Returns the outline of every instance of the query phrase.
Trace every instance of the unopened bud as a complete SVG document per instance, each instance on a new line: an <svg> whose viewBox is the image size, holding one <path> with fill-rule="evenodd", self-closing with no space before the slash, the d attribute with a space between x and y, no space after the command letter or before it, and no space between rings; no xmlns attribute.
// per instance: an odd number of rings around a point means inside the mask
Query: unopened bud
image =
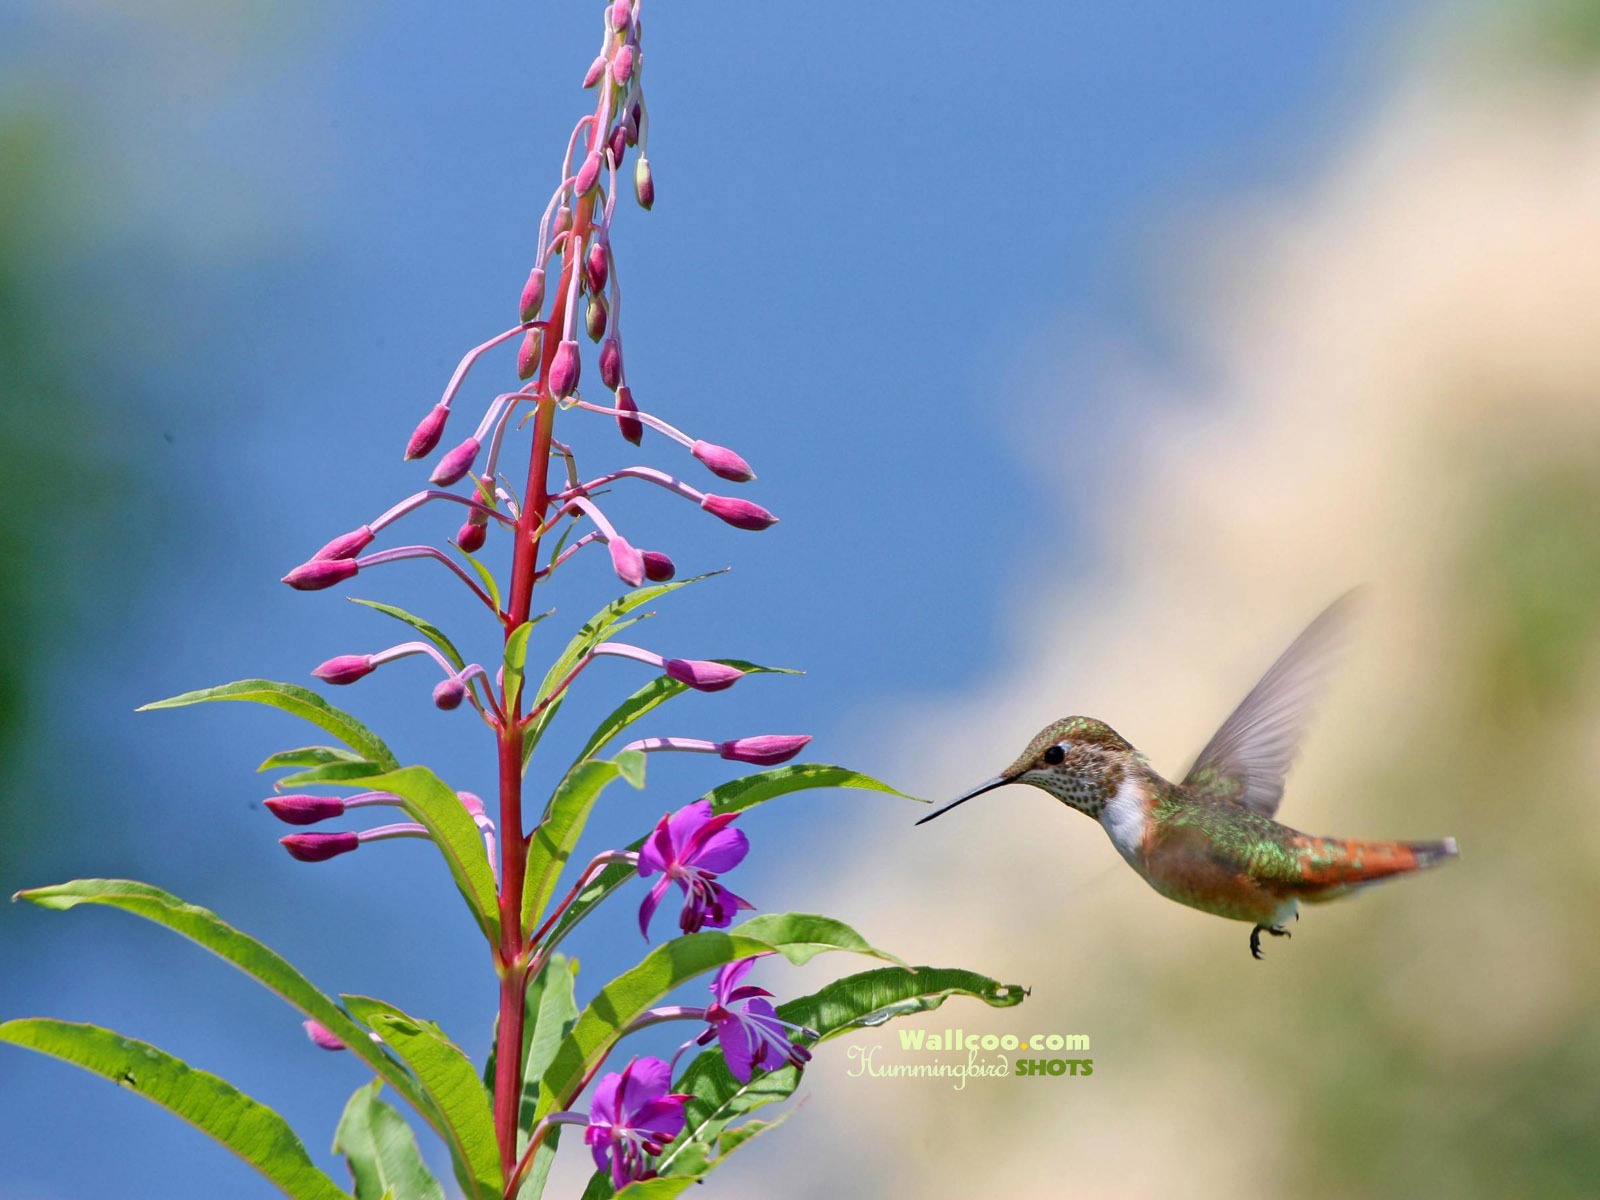
<svg viewBox="0 0 1600 1200"><path fill-rule="evenodd" d="M327 683L335 685L346 685L356 682L371 672L375 666L370 655L340 655L325 661L311 672L313 676Z"/></svg>
<svg viewBox="0 0 1600 1200"><path fill-rule="evenodd" d="M609 549L614 569L619 578L630 587L637 587L644 581L646 568L644 559L640 552L618 534L609 538Z"/></svg>
<svg viewBox="0 0 1600 1200"><path fill-rule="evenodd" d="M462 703L466 694L466 688L459 678L452 676L440 682L433 690L432 696L434 704L442 710L449 711L458 708Z"/></svg>
<svg viewBox="0 0 1600 1200"><path fill-rule="evenodd" d="M520 320L524 322L534 320L542 309L545 291L545 270L540 267L533 267L520 297Z"/></svg>
<svg viewBox="0 0 1600 1200"><path fill-rule="evenodd" d="M284 576L281 581L298 590L309 591L320 590L337 584L356 575L359 569L356 559L317 559L300 565Z"/></svg>
<svg viewBox="0 0 1600 1200"><path fill-rule="evenodd" d="M765 766L781 764L791 759L813 739L807 735L760 735L721 743L718 747L719 756L730 760Z"/></svg>
<svg viewBox="0 0 1600 1200"><path fill-rule="evenodd" d="M575 195L582 196L596 187L603 163L599 151L591 151L579 168L574 183Z"/></svg>
<svg viewBox="0 0 1600 1200"><path fill-rule="evenodd" d="M423 457L431 453L440 440L450 411L444 404L440 403L435 405L414 430L405 452L405 459L411 460Z"/></svg>
<svg viewBox="0 0 1600 1200"><path fill-rule="evenodd" d="M431 482L442 487L453 485L466 475L471 469L481 446L476 437L470 437L447 453L440 461L429 478Z"/></svg>
<svg viewBox="0 0 1600 1200"><path fill-rule="evenodd" d="M332 540L324 546L313 556L313 560L344 559L354 558L364 549L373 542L375 535L369 526L363 525L352 531Z"/></svg>
<svg viewBox="0 0 1600 1200"><path fill-rule="evenodd" d="M630 0L615 0L610 11L609 20L612 27L619 31L626 30L631 22L631 7Z"/></svg>
<svg viewBox="0 0 1600 1200"><path fill-rule="evenodd" d="M553 226L553 233L558 236L571 229L573 222L573 213L570 205L562 204L557 211Z"/></svg>
<svg viewBox="0 0 1600 1200"><path fill-rule="evenodd" d="M326 1051L342 1051L346 1049L344 1043L330 1030L324 1025L313 1019L309 1019L301 1023L310 1041L319 1048Z"/></svg>
<svg viewBox="0 0 1600 1200"><path fill-rule="evenodd" d="M778 518L764 508L751 502L740 499L707 494L701 501L701 508L736 528L757 531L764 530L777 522Z"/></svg>
<svg viewBox="0 0 1600 1200"><path fill-rule="evenodd" d="M663 664L663 668L669 677L694 689L709 692L727 689L746 673L737 668L706 660L666 659Z"/></svg>
<svg viewBox="0 0 1600 1200"><path fill-rule="evenodd" d="M607 67L607 61L604 54L596 58L586 72L582 86L586 89L595 86L604 75Z"/></svg>
<svg viewBox="0 0 1600 1200"><path fill-rule="evenodd" d="M691 453L718 477L735 482L748 482L755 478L754 472L742 457L730 449L697 439L691 446Z"/></svg>
<svg viewBox="0 0 1600 1200"><path fill-rule="evenodd" d="M469 520L461 526L457 533L456 542L460 549L468 553L475 553L482 548L486 541L486 522L480 522Z"/></svg>
<svg viewBox="0 0 1600 1200"><path fill-rule="evenodd" d="M611 71L613 79L620 85L625 84L631 78L635 64L636 51L631 44L624 44L616 50L611 63Z"/></svg>
<svg viewBox="0 0 1600 1200"><path fill-rule="evenodd" d="M520 379L525 381L532 378L539 370L542 360L544 332L542 327L537 327L527 331L520 346L517 361L517 370Z"/></svg>
<svg viewBox="0 0 1600 1200"><path fill-rule="evenodd" d="M636 161L634 176L635 197L639 205L648 211L653 207L655 196L653 177L648 159L642 155Z"/></svg>
<svg viewBox="0 0 1600 1200"><path fill-rule="evenodd" d="M585 314L585 323L586 331L592 341L599 342L604 336L607 328L608 308L602 295L592 295L588 298Z"/></svg>
<svg viewBox="0 0 1600 1200"><path fill-rule="evenodd" d="M629 146L634 146L638 144L639 130L639 105L634 105L622 124L625 143Z"/></svg>
<svg viewBox="0 0 1600 1200"><path fill-rule="evenodd" d="M599 370L602 383L609 389L615 390L622 381L622 355L619 341L614 336L604 342L601 348L599 358Z"/></svg>
<svg viewBox="0 0 1600 1200"><path fill-rule="evenodd" d="M264 801L265 807L283 822L294 825L308 825L341 815L347 810L343 800L335 796L306 795L272 796Z"/></svg>
<svg viewBox="0 0 1600 1200"><path fill-rule="evenodd" d="M599 294L605 289L609 268L609 253L605 244L597 238L591 243L585 262L585 278L589 291L594 294Z"/></svg>
<svg viewBox="0 0 1600 1200"><path fill-rule="evenodd" d="M644 567L645 578L653 582L663 582L671 580L675 574L675 564L669 556L660 551L641 551Z"/></svg>
<svg viewBox="0 0 1600 1200"><path fill-rule="evenodd" d="M641 443L643 432L643 425L636 417L619 415L617 419L619 430L624 439L637 446ZM616 407L628 413L636 413L638 409L628 386L622 385L616 389Z"/></svg>
<svg viewBox="0 0 1600 1200"><path fill-rule="evenodd" d="M550 394L559 400L568 399L576 389L581 375L581 361L578 344L575 340L568 339L560 342L553 359L547 377L547 383Z"/></svg>
<svg viewBox="0 0 1600 1200"><path fill-rule="evenodd" d="M319 862L357 849L360 843L358 835L353 832L339 832L291 834L280 838L280 842L292 857L304 862Z"/></svg>
<svg viewBox="0 0 1600 1200"><path fill-rule="evenodd" d="M619 168L623 161L628 143L625 123L620 123L612 128L607 140L607 152L613 167Z"/></svg>

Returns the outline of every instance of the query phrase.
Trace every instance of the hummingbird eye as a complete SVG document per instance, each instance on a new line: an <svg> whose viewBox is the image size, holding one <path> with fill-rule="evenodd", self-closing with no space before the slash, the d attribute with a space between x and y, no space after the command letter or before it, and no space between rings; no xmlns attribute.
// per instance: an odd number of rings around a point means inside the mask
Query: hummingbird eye
<svg viewBox="0 0 1600 1200"><path fill-rule="evenodd" d="M1049 747L1042 756L1044 762L1048 765L1058 765L1062 763L1066 756L1065 748L1059 744Z"/></svg>

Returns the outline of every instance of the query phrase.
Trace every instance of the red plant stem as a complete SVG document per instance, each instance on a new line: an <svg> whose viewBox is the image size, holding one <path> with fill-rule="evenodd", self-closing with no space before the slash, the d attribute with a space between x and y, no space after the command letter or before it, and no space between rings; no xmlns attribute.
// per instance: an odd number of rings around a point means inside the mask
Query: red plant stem
<svg viewBox="0 0 1600 1200"><path fill-rule="evenodd" d="M506 719L498 735L501 849L500 941L495 960L501 980L494 1091L494 1123L503 1176L509 1183L518 1179L516 1150L522 1088L524 1009L530 962L522 922L523 886L530 835L525 831L522 807L522 693L511 707L502 702ZM529 618L541 539L549 506L548 471L556 406L545 385L560 339L548 335L544 340L524 506L517 520L505 633L507 638ZM553 331L563 328L572 272L579 267L579 254L571 248L582 246L590 225L591 205L584 199L575 204L574 223L547 326Z"/></svg>

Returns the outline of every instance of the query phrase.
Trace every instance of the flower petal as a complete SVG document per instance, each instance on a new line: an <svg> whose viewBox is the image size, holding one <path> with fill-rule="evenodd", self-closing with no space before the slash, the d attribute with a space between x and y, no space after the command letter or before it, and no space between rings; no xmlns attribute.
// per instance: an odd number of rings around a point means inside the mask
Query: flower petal
<svg viewBox="0 0 1600 1200"><path fill-rule="evenodd" d="M639 915L639 924L641 932L647 941L649 940L648 926L669 885L669 879L664 875L653 887L640 906Z"/></svg>
<svg viewBox="0 0 1600 1200"><path fill-rule="evenodd" d="M749 847L748 839L742 830L731 828L724 828L715 832L685 860L696 867L715 874L725 873L738 865L748 853Z"/></svg>

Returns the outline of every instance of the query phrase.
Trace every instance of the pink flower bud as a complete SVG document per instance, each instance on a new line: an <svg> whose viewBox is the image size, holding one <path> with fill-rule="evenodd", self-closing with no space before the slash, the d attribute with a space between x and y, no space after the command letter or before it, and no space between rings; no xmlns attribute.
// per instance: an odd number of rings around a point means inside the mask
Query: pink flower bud
<svg viewBox="0 0 1600 1200"><path fill-rule="evenodd" d="M609 538L609 549L614 569L619 578L630 587L637 587L644 581L646 566L642 554L618 534Z"/></svg>
<svg viewBox="0 0 1600 1200"><path fill-rule="evenodd" d="M344 559L354 558L367 546L373 542L375 535L369 526L363 525L352 531L334 539L325 545L313 556L313 560Z"/></svg>
<svg viewBox="0 0 1600 1200"><path fill-rule="evenodd" d="M749 482L756 476L745 459L730 449L697 439L691 446L691 453L718 477L735 482Z"/></svg>
<svg viewBox="0 0 1600 1200"><path fill-rule="evenodd" d="M482 548L486 541L486 522L482 523L470 520L461 526L457 533L456 542L460 549L468 553L475 553Z"/></svg>
<svg viewBox="0 0 1600 1200"><path fill-rule="evenodd" d="M477 794L466 791L458 791L457 795L467 812L476 818L486 815L485 803Z"/></svg>
<svg viewBox="0 0 1600 1200"><path fill-rule="evenodd" d="M356 832L344 831L338 832L290 834L280 838L280 842L292 857L304 862L319 862L358 849L360 842Z"/></svg>
<svg viewBox="0 0 1600 1200"><path fill-rule="evenodd" d="M344 801L336 796L302 795L274 796L264 801L265 807L281 820L291 825L309 825L344 814L346 807Z"/></svg>
<svg viewBox="0 0 1600 1200"><path fill-rule="evenodd" d="M320 1049L327 1051L342 1051L346 1049L344 1043L330 1030L319 1022L313 1019L309 1019L301 1023L310 1041Z"/></svg>
<svg viewBox="0 0 1600 1200"><path fill-rule="evenodd" d="M442 487L450 486L457 482L470 471L481 448L480 443L476 437L469 437L441 459L430 477L431 482Z"/></svg>
<svg viewBox="0 0 1600 1200"><path fill-rule="evenodd" d="M574 183L575 194L581 196L587 193L596 187L603 164L599 151L591 151L579 168Z"/></svg>
<svg viewBox="0 0 1600 1200"><path fill-rule="evenodd" d="M610 11L609 20L612 27L618 31L627 30L631 21L631 7L630 0L615 0Z"/></svg>
<svg viewBox="0 0 1600 1200"><path fill-rule="evenodd" d="M612 128L607 140L607 151L609 159L614 167L620 167L623 161L628 143L626 129L624 124L618 124Z"/></svg>
<svg viewBox="0 0 1600 1200"><path fill-rule="evenodd" d="M593 62L586 72L582 85L585 90L596 85L603 76L607 67L607 61L604 55L599 55Z"/></svg>
<svg viewBox="0 0 1600 1200"><path fill-rule="evenodd" d="M325 661L312 672L313 676L333 685L346 685L356 682L371 672L375 666L370 655L340 655Z"/></svg>
<svg viewBox="0 0 1600 1200"><path fill-rule="evenodd" d="M544 332L542 328L535 328L527 331L519 348L517 366L519 378L524 381L532 378L539 370L542 360Z"/></svg>
<svg viewBox="0 0 1600 1200"><path fill-rule="evenodd" d="M449 711L458 708L462 703L466 694L466 688L459 678L452 676L440 682L433 690L433 703L442 710Z"/></svg>
<svg viewBox="0 0 1600 1200"><path fill-rule="evenodd" d="M534 267L531 271L520 298L520 320L524 322L535 320L542 308L545 291L545 270L540 267Z"/></svg>
<svg viewBox="0 0 1600 1200"><path fill-rule="evenodd" d="M757 531L764 530L777 522L778 518L762 507L751 502L740 499L707 494L701 501L701 508L736 528Z"/></svg>
<svg viewBox="0 0 1600 1200"><path fill-rule="evenodd" d="M762 735L738 739L722 743L718 747L719 756L730 760L765 766L776 765L787 761L800 752L811 739L810 735Z"/></svg>
<svg viewBox="0 0 1600 1200"><path fill-rule="evenodd" d="M609 266L609 254L605 245L597 239L591 243L585 262L585 277L587 286L591 293L597 294L603 291L607 282Z"/></svg>
<svg viewBox="0 0 1600 1200"><path fill-rule="evenodd" d="M575 340L562 340L556 351L546 380L550 394L560 401L570 397L577 387L581 373L581 362L578 344Z"/></svg>
<svg viewBox="0 0 1600 1200"><path fill-rule="evenodd" d="M624 44L616 50L611 66L611 74L618 85L625 84L632 75L635 64L635 50L631 44Z"/></svg>
<svg viewBox="0 0 1600 1200"><path fill-rule="evenodd" d="M405 460L413 460L430 454L437 445L442 435L450 411L443 403L436 404L414 430L405 452Z"/></svg>
<svg viewBox="0 0 1600 1200"><path fill-rule="evenodd" d="M620 344L614 336L604 342L601 348L599 359L599 367L602 384L608 388L615 390L622 381L622 357Z"/></svg>
<svg viewBox="0 0 1600 1200"><path fill-rule="evenodd" d="M296 589L306 591L320 590L337 584L356 575L359 569L355 559L315 559L297 567L283 577L281 581Z"/></svg>
<svg viewBox="0 0 1600 1200"><path fill-rule="evenodd" d="M626 145L633 146L638 145L640 109L636 103L631 109L622 125Z"/></svg>
<svg viewBox="0 0 1600 1200"><path fill-rule="evenodd" d="M617 420L620 433L628 441L636 446L641 443L643 432L643 425L638 419L630 416L618 416ZM630 413L638 411L629 387L624 385L616 388L616 407Z"/></svg>
<svg viewBox="0 0 1600 1200"><path fill-rule="evenodd" d="M635 193L638 204L649 211L653 206L655 195L653 177L648 159L642 155L636 161L634 176Z"/></svg>
<svg viewBox="0 0 1600 1200"><path fill-rule="evenodd" d="M722 690L731 686L746 673L741 670L711 661L698 660L668 659L663 662L663 668L669 677L694 689L709 692Z"/></svg>
<svg viewBox="0 0 1600 1200"><path fill-rule="evenodd" d="M586 331L592 341L598 342L605 336L608 314L608 308L603 297L599 295L593 295L588 298L585 314L585 323Z"/></svg>
<svg viewBox="0 0 1600 1200"><path fill-rule="evenodd" d="M558 236L571 229L573 222L573 212L569 205L563 204L558 208L553 225L553 234Z"/></svg>
<svg viewBox="0 0 1600 1200"><path fill-rule="evenodd" d="M641 551L643 561L645 578L653 582L663 582L671 580L675 574L675 565L669 555L656 551Z"/></svg>

